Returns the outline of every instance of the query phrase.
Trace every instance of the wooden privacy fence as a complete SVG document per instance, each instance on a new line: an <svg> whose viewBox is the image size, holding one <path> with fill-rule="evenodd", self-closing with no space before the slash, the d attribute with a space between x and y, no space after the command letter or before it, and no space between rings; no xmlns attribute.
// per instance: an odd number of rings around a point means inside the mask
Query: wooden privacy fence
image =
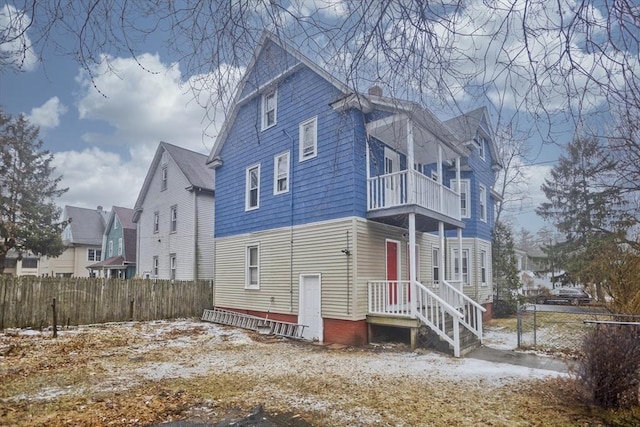
<svg viewBox="0 0 640 427"><path fill-rule="evenodd" d="M37 327L52 325L52 301L56 299L57 319L58 324L70 324L74 325L133 320L156 320L183 317L200 317L204 309L211 308L213 301L213 286L211 281L171 281L106 279L96 278L48 278L28 276L17 277L7 276L0 276L0 329L8 327Z"/></svg>

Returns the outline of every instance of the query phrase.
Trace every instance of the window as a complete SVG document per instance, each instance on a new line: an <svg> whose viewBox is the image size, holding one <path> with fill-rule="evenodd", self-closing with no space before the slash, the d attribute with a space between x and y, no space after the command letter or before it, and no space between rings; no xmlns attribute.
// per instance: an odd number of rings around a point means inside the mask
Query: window
<svg viewBox="0 0 640 427"><path fill-rule="evenodd" d="M101 261L101 249L88 249L87 252L87 260L90 261L94 261L96 262Z"/></svg>
<svg viewBox="0 0 640 427"><path fill-rule="evenodd" d="M159 212L154 212L153 228L153 232L156 233L160 232L159 231Z"/></svg>
<svg viewBox="0 0 640 427"><path fill-rule="evenodd" d="M167 169L167 166L163 166L162 168L161 177L161 190L163 191L167 189L168 167Z"/></svg>
<svg viewBox="0 0 640 427"><path fill-rule="evenodd" d="M250 210L257 209L259 206L260 173L260 164L247 168L246 173L246 187L245 206L245 210Z"/></svg>
<svg viewBox="0 0 640 427"><path fill-rule="evenodd" d="M486 140L487 139L480 135L478 135L477 139L478 141L479 147L478 154L479 152L479 157L484 160L485 158Z"/></svg>
<svg viewBox="0 0 640 427"><path fill-rule="evenodd" d="M468 207L469 199L469 180L460 180L461 182L460 190L458 190L457 180L451 180L452 186L455 191L459 191L460 195L460 199L461 215L462 218L469 218L470 216Z"/></svg>
<svg viewBox="0 0 640 427"><path fill-rule="evenodd" d="M299 133L299 146L300 153L299 158L300 162L317 156L317 119L315 117L300 124Z"/></svg>
<svg viewBox="0 0 640 427"><path fill-rule="evenodd" d="M38 264L38 259L36 258L23 258L22 261L22 268L25 269L32 269L37 268Z"/></svg>
<svg viewBox="0 0 640 427"><path fill-rule="evenodd" d="M287 152L274 157L274 195L285 193L289 191L289 152Z"/></svg>
<svg viewBox="0 0 640 427"><path fill-rule="evenodd" d="M459 258L459 252L457 249L453 249L453 262L454 280L458 281L462 281L463 285L469 285L469 249L462 249L462 264L460 267ZM459 271L461 266L462 272Z"/></svg>
<svg viewBox="0 0 640 427"><path fill-rule="evenodd" d="M481 221L487 222L487 194L486 187L482 185L479 186L480 217Z"/></svg>
<svg viewBox="0 0 640 427"><path fill-rule="evenodd" d="M159 260L158 256L154 256L152 262L153 275L154 277L158 277L159 269Z"/></svg>
<svg viewBox="0 0 640 427"><path fill-rule="evenodd" d="M177 263L177 259L176 254L170 254L169 262L170 264L170 280L175 280L176 278Z"/></svg>
<svg viewBox="0 0 640 427"><path fill-rule="evenodd" d="M273 90L273 91L266 93L262 96L262 130L265 130L275 125L277 118L277 90Z"/></svg>
<svg viewBox="0 0 640 427"><path fill-rule="evenodd" d="M121 238L119 238L118 243L118 255L122 255L123 251L123 239Z"/></svg>
<svg viewBox="0 0 640 427"><path fill-rule="evenodd" d="M246 247L246 259L245 282L245 289L259 289L259 246L257 245L251 245Z"/></svg>
<svg viewBox="0 0 640 427"><path fill-rule="evenodd" d="M439 179L438 174L436 170L432 170L431 173L431 179L437 182L439 181Z"/></svg>
<svg viewBox="0 0 640 427"><path fill-rule="evenodd" d="M487 253L485 250L481 250L480 255L480 260L481 266L480 264L481 272L481 284L483 285L487 285Z"/></svg>
<svg viewBox="0 0 640 427"><path fill-rule="evenodd" d="M108 255L109 257L113 256L113 241L110 240L108 246Z"/></svg>
<svg viewBox="0 0 640 427"><path fill-rule="evenodd" d="M177 205L176 207L175 205L171 207L170 212L170 232L174 234L177 230Z"/></svg>
<svg viewBox="0 0 640 427"><path fill-rule="evenodd" d="M114 229L118 229L118 222L116 218L114 221Z"/></svg>
<svg viewBox="0 0 640 427"><path fill-rule="evenodd" d="M439 248L433 248L432 250L432 254L433 276L433 280L435 284L439 283L440 257L440 255Z"/></svg>

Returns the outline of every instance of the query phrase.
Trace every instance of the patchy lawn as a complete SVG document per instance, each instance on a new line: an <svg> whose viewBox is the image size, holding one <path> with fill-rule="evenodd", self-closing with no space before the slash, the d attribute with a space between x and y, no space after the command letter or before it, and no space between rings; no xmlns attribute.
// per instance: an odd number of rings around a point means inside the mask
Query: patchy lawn
<svg viewBox="0 0 640 427"><path fill-rule="evenodd" d="M454 359L427 351L411 352L403 345L380 345L363 348L331 348L258 335L254 333L193 320L138 322L81 327L61 331L57 340L51 334L20 330L0 332L0 424L21 426L92 425L149 425L172 420L189 419L214 424L233 415L247 414L259 404L271 415L288 414L289 424L378 426L455 425L524 426L636 424L640 420L633 411L609 413L587 406L579 401L570 377L558 373L468 359Z"/></svg>

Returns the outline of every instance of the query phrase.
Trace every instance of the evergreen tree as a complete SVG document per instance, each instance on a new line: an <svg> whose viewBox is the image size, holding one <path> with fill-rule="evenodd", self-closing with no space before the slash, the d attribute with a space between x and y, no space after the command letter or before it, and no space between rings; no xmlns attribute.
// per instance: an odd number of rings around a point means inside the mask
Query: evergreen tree
<svg viewBox="0 0 640 427"><path fill-rule="evenodd" d="M512 230L508 225L502 222L497 222L493 231L492 252L494 284L495 288L494 293L494 310L496 317L507 316L515 313L518 299L518 291L521 285L518 275L517 263Z"/></svg>
<svg viewBox="0 0 640 427"><path fill-rule="evenodd" d="M27 251L40 255L56 256L63 252L61 237L62 225L59 221L60 209L55 205L54 200L68 190L57 188L62 177L52 178L54 170L52 163L53 155L42 149L43 141L39 139L39 129L29 123L23 115L13 118L0 110L0 275L3 271L6 257L9 250L14 249L20 254Z"/></svg>
<svg viewBox="0 0 640 427"><path fill-rule="evenodd" d="M541 204L537 209L537 213L545 219L551 220L559 232L565 235L565 241L554 246L554 252L565 260L565 268L571 281L584 284L594 283L599 300L603 298L601 285L602 279L592 274L595 270L588 267L589 263L593 260L600 246L611 240L622 239L631 223L620 189L610 185L616 166L604 148L594 138L576 138L566 147L566 154L561 156L558 164L552 168L549 178L545 179L542 189L549 201Z"/></svg>

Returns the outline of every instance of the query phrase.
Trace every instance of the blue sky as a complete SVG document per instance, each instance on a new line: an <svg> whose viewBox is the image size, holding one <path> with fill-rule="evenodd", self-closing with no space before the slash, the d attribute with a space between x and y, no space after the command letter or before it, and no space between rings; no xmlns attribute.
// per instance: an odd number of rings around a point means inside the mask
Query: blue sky
<svg viewBox="0 0 640 427"><path fill-rule="evenodd" d="M4 70L0 75L0 105L10 114L24 113L40 128L45 147L54 153L57 170L65 176L61 185L70 187L59 203L85 207L103 206L108 209L113 205L132 207L159 141L165 141L206 154L212 147L219 124L205 118L205 111L193 98L190 87L197 84L197 76L188 76L163 47L163 40L159 38L146 43L144 52L135 58L123 56L108 56L111 68L97 66L91 70L96 74L93 83L72 57L50 52L41 60L28 57L21 69ZM523 227L535 231L545 224L532 211L545 199L539 188L546 174L560 153L560 147L552 144L542 144L540 136L534 134L529 142L530 149L528 158L522 160L522 165L535 163L526 167L526 184L520 191L528 196L528 201L512 219L516 229ZM559 144L565 143L572 135L572 125L568 123L554 130ZM498 86L494 93L487 93L488 99L510 105L511 100L502 98L504 94ZM525 120L530 125L534 122L528 116ZM451 116L440 115L443 120Z"/></svg>

